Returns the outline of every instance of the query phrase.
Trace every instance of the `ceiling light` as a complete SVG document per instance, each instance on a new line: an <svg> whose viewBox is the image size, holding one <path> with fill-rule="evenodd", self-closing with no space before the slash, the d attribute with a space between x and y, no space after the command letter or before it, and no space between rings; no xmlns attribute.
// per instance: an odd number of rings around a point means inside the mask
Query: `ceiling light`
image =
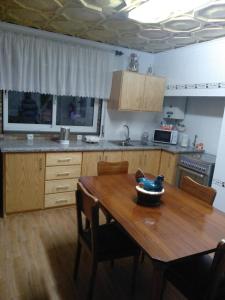
<svg viewBox="0 0 225 300"><path fill-rule="evenodd" d="M128 17L142 23L157 23L167 19L172 16L181 15L194 9L213 1L207 0L150 0L134 9L129 12Z"/></svg>

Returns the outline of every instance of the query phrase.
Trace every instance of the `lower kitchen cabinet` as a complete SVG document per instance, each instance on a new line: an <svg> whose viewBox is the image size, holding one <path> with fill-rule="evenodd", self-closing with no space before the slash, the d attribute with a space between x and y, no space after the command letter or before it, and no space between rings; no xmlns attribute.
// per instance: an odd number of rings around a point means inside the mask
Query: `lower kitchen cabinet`
<svg viewBox="0 0 225 300"><path fill-rule="evenodd" d="M175 184L176 178L176 171L178 158L178 154L171 153L164 151L162 151L161 154L161 159L159 171L160 174L164 175L164 180L169 183L171 184Z"/></svg>
<svg viewBox="0 0 225 300"><path fill-rule="evenodd" d="M143 151L143 158L142 165L142 169L145 173L149 173L155 176L159 175L159 171L161 155L161 150L152 150L148 151Z"/></svg>
<svg viewBox="0 0 225 300"><path fill-rule="evenodd" d="M59 152L57 153L47 153L46 156L45 181L45 197L44 206L45 208L61 206L72 204L75 204L75 191L77 188L78 177L79 178L81 174L82 152Z"/></svg>
<svg viewBox="0 0 225 300"><path fill-rule="evenodd" d="M100 161L117 162L122 160L122 151L107 151L103 152L84 152L83 154L82 169L82 173L81 171L82 176L96 176L97 174L97 163Z"/></svg>
<svg viewBox="0 0 225 300"><path fill-rule="evenodd" d="M33 210L42 209L44 205L44 184L45 162L45 153L14 153L10 154L5 154L4 157L4 200L5 212L8 213Z"/></svg>
<svg viewBox="0 0 225 300"><path fill-rule="evenodd" d="M128 172L131 173L135 173L139 168L143 170L145 173L149 173L153 175L157 176L159 171L160 158L161 154L161 150L151 150L139 151L133 150L135 151L124 151L122 157L123 160L127 160L129 163L129 167Z"/></svg>
<svg viewBox="0 0 225 300"><path fill-rule="evenodd" d="M75 203L75 192L78 180L80 176L97 176L97 163L102 160L112 162L116 162L126 160L129 162L129 173L135 173L139 167L146 173L150 173L156 176L160 174L164 175L166 182L174 184L175 182L178 154L153 149L153 150L104 151L88 152L74 152L42 153L10 153L4 154L4 167L3 171L4 211L6 214L10 213L42 209L50 207L66 205Z"/></svg>
<svg viewBox="0 0 225 300"><path fill-rule="evenodd" d="M82 166L82 170L81 172L82 176L96 176L97 174L97 165L98 161L104 160L103 159L103 152L84 152L83 155Z"/></svg>
<svg viewBox="0 0 225 300"><path fill-rule="evenodd" d="M122 151L105 151L104 154L103 159L104 161L113 162L118 162L122 160Z"/></svg>
<svg viewBox="0 0 225 300"><path fill-rule="evenodd" d="M122 160L130 162L129 163L128 173L135 173L139 167L140 168L142 169L143 165L143 151L138 151L134 150L136 151L123 151L122 158Z"/></svg>

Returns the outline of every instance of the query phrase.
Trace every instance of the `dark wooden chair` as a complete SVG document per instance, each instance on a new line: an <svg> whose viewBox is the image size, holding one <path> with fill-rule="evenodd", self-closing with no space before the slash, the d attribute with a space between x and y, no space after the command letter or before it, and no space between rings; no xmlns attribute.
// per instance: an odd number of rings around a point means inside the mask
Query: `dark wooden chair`
<svg viewBox="0 0 225 300"><path fill-rule="evenodd" d="M121 174L125 173L126 174L128 173L128 169L129 165L128 161L112 162L103 161L99 161L97 165L97 172L99 176L102 175L108 175Z"/></svg>
<svg viewBox="0 0 225 300"><path fill-rule="evenodd" d="M107 224L99 225L99 201L88 192L81 183L78 183L78 188L76 193L77 197L77 226L78 230L77 249L74 272L74 279L78 278L77 277L82 245L85 248L91 257L91 262L90 281L89 279L87 298L88 300L92 299L93 291L95 280L98 262L107 261L132 256L134 259L133 263L132 286L132 290L134 290L136 274L140 252L139 248L133 240L114 222L109 223ZM82 214L88 219L90 226L87 228L83 225L82 218Z"/></svg>
<svg viewBox="0 0 225 300"><path fill-rule="evenodd" d="M105 175L126 174L127 174L129 165L128 161L112 162L103 161L99 161L97 165L97 170L98 176ZM108 223L112 220L112 216L103 208L102 207L102 212L104 213L106 220L107 224Z"/></svg>
<svg viewBox="0 0 225 300"><path fill-rule="evenodd" d="M183 176L181 179L180 188L184 191L206 202L212 206L216 195L216 190L211 187L205 186L198 183L188 176Z"/></svg>
<svg viewBox="0 0 225 300"><path fill-rule="evenodd" d="M225 240L221 240L218 245L213 259L210 255L205 255L198 257L188 259L182 262L179 262L172 266L167 270L165 274L165 278L173 284L187 299L192 300L225 300Z"/></svg>

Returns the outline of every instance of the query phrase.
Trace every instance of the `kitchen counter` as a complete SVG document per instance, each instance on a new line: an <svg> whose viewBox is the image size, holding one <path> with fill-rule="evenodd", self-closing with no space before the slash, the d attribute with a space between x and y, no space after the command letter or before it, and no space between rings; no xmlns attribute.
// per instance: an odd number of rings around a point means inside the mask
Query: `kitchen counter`
<svg viewBox="0 0 225 300"><path fill-rule="evenodd" d="M67 152L80 151L84 152L91 151L106 151L139 150L150 150L154 149L163 150L174 153L184 153L203 152L197 150L190 147L185 148L177 145L173 145L154 143L151 142L147 145L141 145L139 141L134 141L132 146L123 146L113 143L113 141L102 141L99 143L92 144L79 141L71 141L69 145L61 145L58 141L48 140L39 140L37 139L32 141L22 140L0 140L0 148L2 153L25 152Z"/></svg>

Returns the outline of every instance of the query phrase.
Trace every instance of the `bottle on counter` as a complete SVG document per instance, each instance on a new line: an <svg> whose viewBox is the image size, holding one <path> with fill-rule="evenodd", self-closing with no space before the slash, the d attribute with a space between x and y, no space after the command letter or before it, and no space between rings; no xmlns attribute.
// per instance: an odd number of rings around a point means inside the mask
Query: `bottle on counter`
<svg viewBox="0 0 225 300"><path fill-rule="evenodd" d="M141 138L141 144L143 145L147 145L149 141L149 133L145 131L145 132L142 133Z"/></svg>

